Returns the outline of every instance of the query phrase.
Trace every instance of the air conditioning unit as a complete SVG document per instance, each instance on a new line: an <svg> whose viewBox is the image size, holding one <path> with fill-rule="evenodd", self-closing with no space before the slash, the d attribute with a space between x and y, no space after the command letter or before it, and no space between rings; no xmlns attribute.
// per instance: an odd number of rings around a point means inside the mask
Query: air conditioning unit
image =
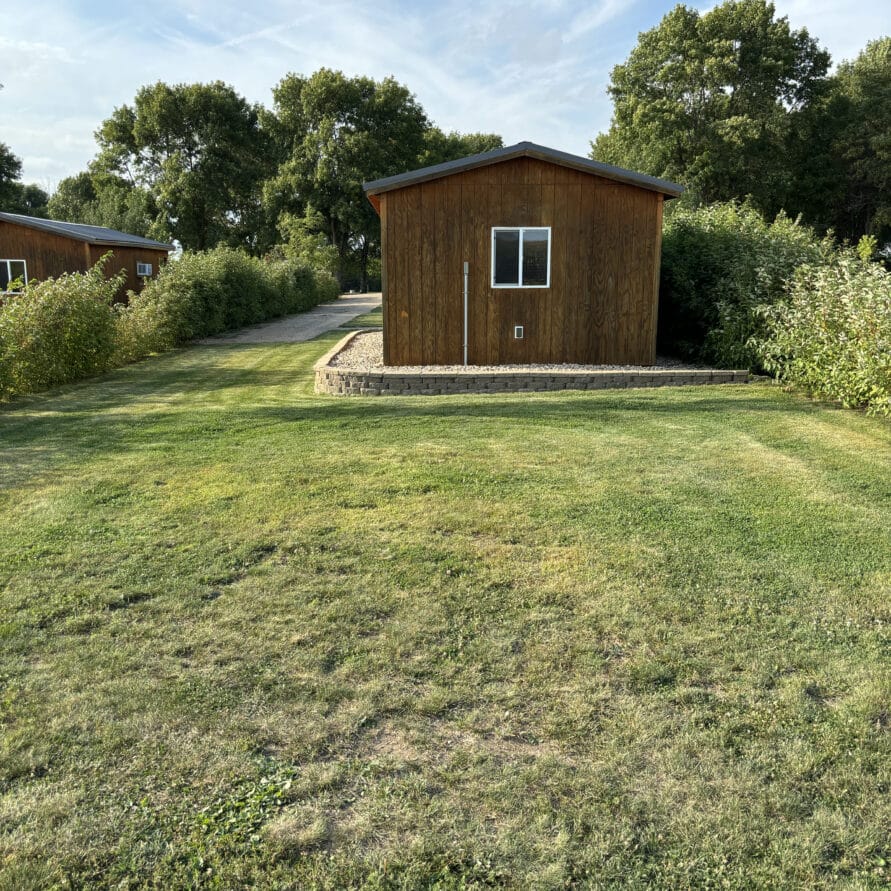
<svg viewBox="0 0 891 891"><path fill-rule="evenodd" d="M136 267L136 274L140 277L151 277L153 274L153 268L152 264L148 263L137 262Z"/></svg>

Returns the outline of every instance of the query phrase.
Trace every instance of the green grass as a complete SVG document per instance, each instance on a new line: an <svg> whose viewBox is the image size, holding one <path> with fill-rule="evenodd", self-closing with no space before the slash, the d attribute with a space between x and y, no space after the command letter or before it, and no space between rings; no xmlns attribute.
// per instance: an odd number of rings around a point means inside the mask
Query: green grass
<svg viewBox="0 0 891 891"><path fill-rule="evenodd" d="M382 327L382 308L378 308L346 322L339 327L352 329L359 328L369 328Z"/></svg>
<svg viewBox="0 0 891 891"><path fill-rule="evenodd" d="M770 385L529 395L336 400L312 395L311 365L340 336L336 331L309 345L193 347L0 410L0 726L0 887L476 887L877 887L889 882L891 854L891 428L886 422L804 400Z"/></svg>

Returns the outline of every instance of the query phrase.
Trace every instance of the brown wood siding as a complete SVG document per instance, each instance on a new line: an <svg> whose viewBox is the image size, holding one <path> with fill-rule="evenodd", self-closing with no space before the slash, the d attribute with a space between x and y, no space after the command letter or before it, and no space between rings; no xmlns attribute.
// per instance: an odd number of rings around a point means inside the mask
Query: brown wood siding
<svg viewBox="0 0 891 891"><path fill-rule="evenodd" d="M167 261L167 250L93 245L77 240L0 220L0 259L22 259L26 261L29 281L57 277L67 272L84 272L108 252L112 252L112 257L106 268L107 275L111 276L123 269L126 273L126 281L115 299L124 300L128 290L140 291L144 283L136 275L136 262L152 263L153 275L157 275L161 265Z"/></svg>
<svg viewBox="0 0 891 891"><path fill-rule="evenodd" d="M469 363L474 364L561 362L651 364L655 361L656 316L663 198L660 194L531 158L520 158L381 194L385 364L460 364L463 350L463 261L469 262ZM491 288L491 228L497 226L551 226L551 281L549 289ZM518 341L513 335L515 325L523 325L525 337Z"/></svg>
<svg viewBox="0 0 891 891"><path fill-rule="evenodd" d="M167 262L169 252L143 248L113 247L98 245L90 245L90 256L91 264L95 264L103 256L109 252L113 252L105 269L109 277L121 271L125 272L126 278L123 286L118 292L116 300L124 300L128 291L140 292L144 285L144 280L136 275L137 263L148 263L152 265L152 278L156 277L162 265Z"/></svg>

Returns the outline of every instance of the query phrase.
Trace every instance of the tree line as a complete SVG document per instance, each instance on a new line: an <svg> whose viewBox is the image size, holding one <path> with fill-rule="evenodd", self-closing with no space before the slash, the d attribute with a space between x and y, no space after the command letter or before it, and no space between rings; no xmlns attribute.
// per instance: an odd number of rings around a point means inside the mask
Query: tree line
<svg viewBox="0 0 891 891"><path fill-rule="evenodd" d="M273 108L252 103L222 82L170 85L162 82L140 88L132 104L122 105L96 130L98 153L85 171L62 180L44 208L51 218L100 225L164 239L178 239L186 249L202 250L221 245L243 248L256 257L273 252L332 272L342 285L366 289L380 252L380 221L363 195L362 182L502 146L500 135L445 133L432 123L412 92L392 78L347 77L341 72L322 69L309 76L287 74L273 90ZM0 191L0 208L26 212L5 199Z"/></svg>
<svg viewBox="0 0 891 891"><path fill-rule="evenodd" d="M773 4L764 0L728 0L704 14L679 4L654 28L642 34L627 60L613 69L608 90L615 106L611 127L592 142L592 157L684 183L688 191L685 202L696 205L745 198L769 220L782 210L823 232L832 229L838 237L855 241L867 233L883 243L891 240L891 36L870 42L853 61L844 62L830 75L830 56L805 29L793 30L785 17L777 18Z"/></svg>
<svg viewBox="0 0 891 891"><path fill-rule="evenodd" d="M502 146L501 136L493 133L445 133L434 125L409 89L392 78L376 81L322 68L310 76L287 74L274 89L271 109L248 101L225 83L167 85L161 82L141 88L132 104L120 106L96 131L98 152L86 171L62 180L51 198L35 186L19 183L21 164L8 148L0 142L0 208L179 240L185 248L201 250L218 245L241 247L257 257L274 251L335 273L342 286L366 287L380 256L379 220L362 193L362 182ZM883 243L891 240L891 37L880 38L830 75L830 56L805 29L794 30L767 0L728 0L704 14L679 4L655 28L643 33L626 61L613 69L609 89L615 108L610 128L591 143L591 157L683 183L688 188L683 203L695 206L728 199L746 200L770 220L782 209L823 232L854 240L868 233Z"/></svg>

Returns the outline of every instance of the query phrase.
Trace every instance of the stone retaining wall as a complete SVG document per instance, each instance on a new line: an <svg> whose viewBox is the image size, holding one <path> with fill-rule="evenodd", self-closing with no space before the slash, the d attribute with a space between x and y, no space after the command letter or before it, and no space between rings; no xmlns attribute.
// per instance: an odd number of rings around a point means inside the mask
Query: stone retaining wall
<svg viewBox="0 0 891 891"><path fill-rule="evenodd" d="M456 373L409 372L397 369L357 370L330 365L331 360L358 332L352 332L315 365L315 389L317 393L369 396L394 395L431 395L471 393L535 392L565 390L583 390L712 384L745 383L749 378L748 371L677 368L646 370L560 370L500 371Z"/></svg>

